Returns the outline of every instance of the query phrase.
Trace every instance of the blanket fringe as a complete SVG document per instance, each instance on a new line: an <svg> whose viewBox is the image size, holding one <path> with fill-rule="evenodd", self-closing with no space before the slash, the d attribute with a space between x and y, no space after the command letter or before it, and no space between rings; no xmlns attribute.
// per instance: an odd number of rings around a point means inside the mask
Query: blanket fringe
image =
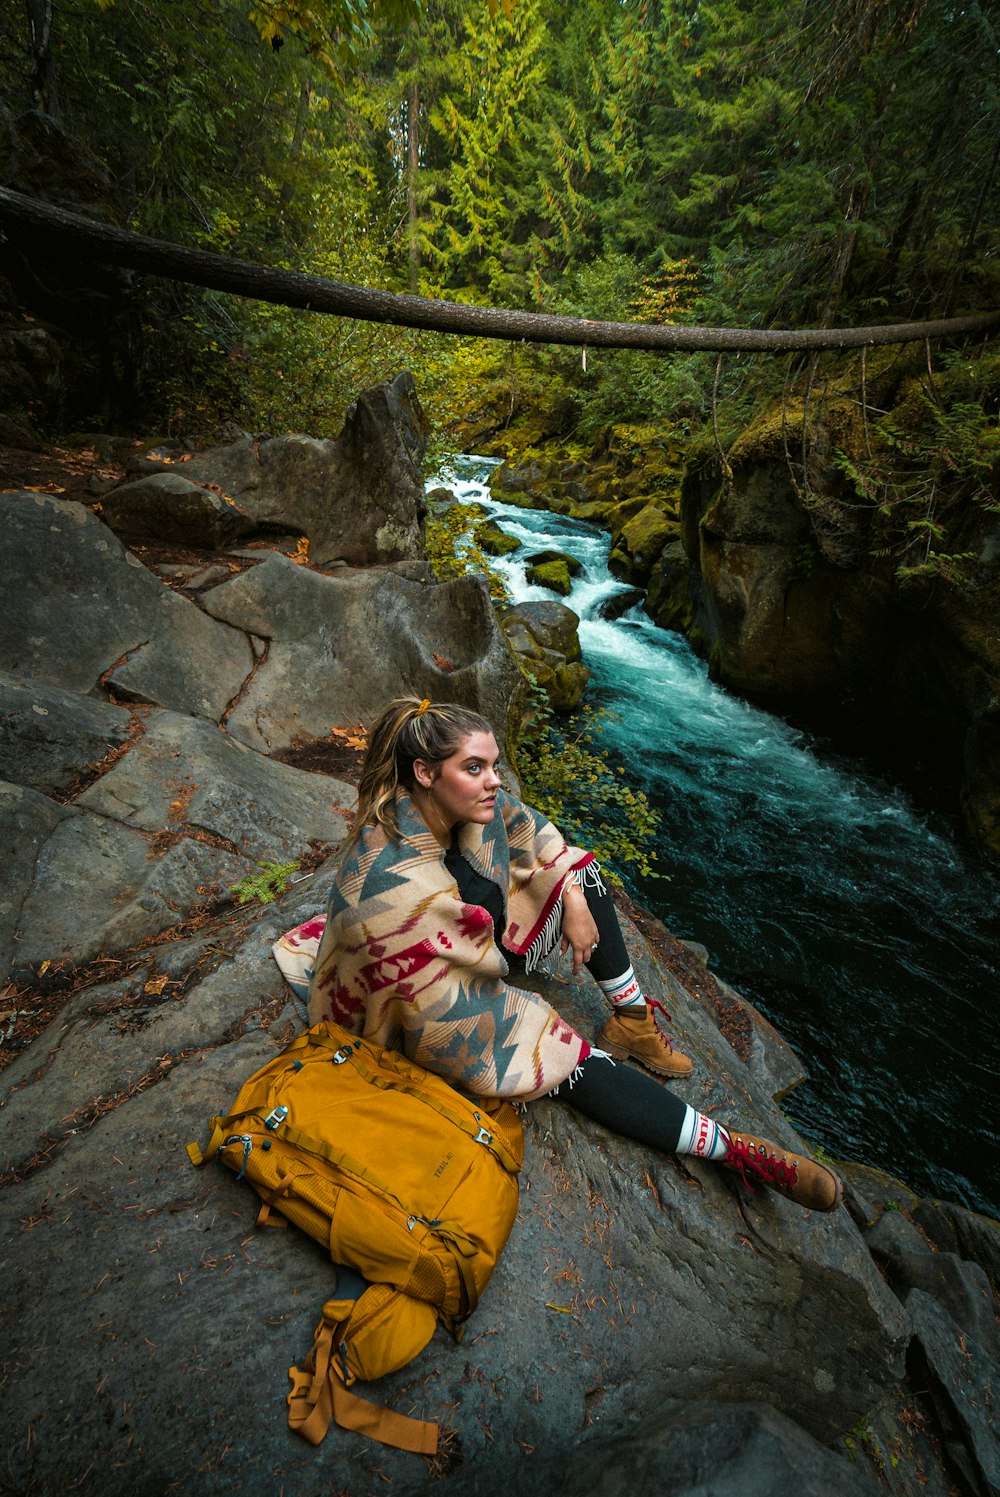
<svg viewBox="0 0 1000 1497"><path fill-rule="evenodd" d="M552 955L561 937L562 917L562 901L557 899L542 929L525 955L525 971L530 974ZM601 876L601 867L595 858L583 867L575 869L569 877L577 882L581 888L593 888L603 895L607 892Z"/></svg>

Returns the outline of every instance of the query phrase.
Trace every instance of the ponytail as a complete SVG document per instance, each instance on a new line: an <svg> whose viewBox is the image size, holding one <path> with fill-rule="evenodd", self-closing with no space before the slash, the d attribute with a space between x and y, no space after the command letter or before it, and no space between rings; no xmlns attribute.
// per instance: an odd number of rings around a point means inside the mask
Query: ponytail
<svg viewBox="0 0 1000 1497"><path fill-rule="evenodd" d="M456 752L465 739L477 732L492 733L492 727L480 714L452 703L435 704L426 699L406 697L393 700L386 707L370 731L367 751L358 787L358 801L353 830L345 848L348 852L357 841L364 827L371 824L379 824L392 838L398 834L394 802L399 791L413 789L413 762L419 758L433 766L439 764Z"/></svg>

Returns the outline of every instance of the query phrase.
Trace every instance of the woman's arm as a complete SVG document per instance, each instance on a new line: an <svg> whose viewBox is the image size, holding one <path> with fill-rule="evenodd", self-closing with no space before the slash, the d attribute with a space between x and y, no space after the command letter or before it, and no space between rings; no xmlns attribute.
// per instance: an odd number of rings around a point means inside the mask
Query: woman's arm
<svg viewBox="0 0 1000 1497"><path fill-rule="evenodd" d="M571 874L564 883L562 893L563 915L560 951L563 955L572 947L574 976L578 973L582 965L590 960L598 936L597 927L591 914L585 894L575 876Z"/></svg>

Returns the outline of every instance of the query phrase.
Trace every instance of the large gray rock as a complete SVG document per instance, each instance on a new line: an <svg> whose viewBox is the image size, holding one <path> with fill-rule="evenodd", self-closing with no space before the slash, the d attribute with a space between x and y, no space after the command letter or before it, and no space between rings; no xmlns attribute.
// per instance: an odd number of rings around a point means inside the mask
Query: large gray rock
<svg viewBox="0 0 1000 1497"><path fill-rule="evenodd" d="M212 619L153 577L97 517L81 506L40 494L25 492L0 497L4 542L0 555L0 669L21 680L36 680L84 694L104 683L127 698L219 720L254 665L248 638Z"/></svg>
<svg viewBox="0 0 1000 1497"><path fill-rule="evenodd" d="M911 1359L918 1368L938 1416L946 1457L961 1479L962 1490L983 1497L1000 1495L1000 1443L993 1401L1000 1374L1000 1361L978 1342L966 1334L937 1299L915 1287L906 1297L906 1307L914 1322L915 1338Z"/></svg>
<svg viewBox="0 0 1000 1497"><path fill-rule="evenodd" d="M708 1402L677 1406L609 1439L601 1430L594 1431L546 1490L564 1497L620 1497L624 1493L656 1493L658 1497L772 1497L783 1492L792 1497L873 1497L880 1487L844 1456L825 1448L786 1417L766 1406L745 1404L717 1405ZM480 1490L485 1497L489 1490L484 1473ZM468 1485L462 1485L463 1495L472 1491Z"/></svg>
<svg viewBox="0 0 1000 1497"><path fill-rule="evenodd" d="M375 1465L399 1493L425 1492L429 1474L421 1461L332 1428L321 1453L287 1434L285 1368L305 1354L334 1274L322 1251L299 1231L253 1233L254 1196L221 1168L194 1173L183 1149L233 1097L243 1078L290 1037L297 1019L268 953L272 939L321 904L326 879L290 893L251 924L212 928L180 953L150 952L171 982L158 994L147 972L129 983L78 994L46 1034L4 1074L4 1151L11 1183L0 1198L0 1229L12 1357L19 1367L5 1409L15 1480L53 1491L94 1462L105 1494L161 1490L178 1481L190 1493L271 1494L278 1487L349 1489ZM882 1282L847 1211L812 1216L762 1189L753 1194L720 1168L648 1153L580 1118L557 1099L531 1105L521 1208L510 1243L460 1347L439 1332L419 1360L372 1390L378 1400L446 1423L460 1433L448 1491L473 1494L495 1489L497 1470L512 1493L577 1491L585 1468L611 1492L616 1453L639 1489L688 1491L733 1490L736 1469L785 1472L788 1489L808 1491L823 1472L844 1497L864 1491L835 1458L815 1449L858 1424L899 1374L909 1319ZM646 991L664 993L697 1071L681 1092L722 1116L753 1118L760 1131L793 1142L795 1135L716 1027L708 1007L687 997L627 922L625 934ZM596 985L562 965L539 984L571 1021L593 1034L604 1010ZM60 1346L74 1376L72 1392L53 1394L50 1346ZM784 1456L776 1448L789 1418L811 1437L791 1433ZM106 1460L109 1415L116 1429L115 1462ZM698 1468L696 1426L703 1421L704 1467ZM199 1418L188 1418L195 1378ZM779 1415L736 1407L769 1404Z"/></svg>
<svg viewBox="0 0 1000 1497"><path fill-rule="evenodd" d="M8 786L0 804L0 831L21 877L0 927L8 930L7 961L20 979L44 962L81 964L96 956L128 950L165 931L258 872L263 862L288 863L343 839L352 789L329 777L314 775L256 755L203 720L157 712L129 751L69 807L60 807L43 797Z"/></svg>
<svg viewBox="0 0 1000 1497"><path fill-rule="evenodd" d="M355 796L352 788L328 776L312 774L260 756L206 722L170 713L152 714L143 737L110 770L78 798L79 807L150 834L174 827L209 836L255 862L280 861L311 840L326 844L338 843L346 832L348 810Z"/></svg>
<svg viewBox="0 0 1000 1497"><path fill-rule="evenodd" d="M84 964L99 955L115 956L179 924L198 907L256 871L255 861L179 832L159 842L106 817L70 807L41 846L26 881L19 914L11 973L16 981L26 981L46 962L62 966Z"/></svg>
<svg viewBox="0 0 1000 1497"><path fill-rule="evenodd" d="M392 697L407 693L459 702L483 713L494 724L501 742L524 689L521 678L497 625L483 579L469 576L431 587L384 570L330 577L299 567L287 557L272 553L258 566L203 594L202 603L209 614L269 641L268 652L226 723L229 733L254 748L271 753L326 734L336 725L371 720Z"/></svg>
<svg viewBox="0 0 1000 1497"><path fill-rule="evenodd" d="M421 467L428 432L411 374L404 372L388 383L366 391L349 407L343 430L335 441L297 435L257 440L248 435L226 447L197 452L184 466L185 479L215 484L262 527L304 533L310 540L310 560L321 566L339 562L358 565L422 558L425 507Z"/></svg>
<svg viewBox="0 0 1000 1497"><path fill-rule="evenodd" d="M128 712L116 705L37 682L27 683L0 672L0 778L51 795L67 790L87 767L95 764L126 741L132 728Z"/></svg>
<svg viewBox="0 0 1000 1497"><path fill-rule="evenodd" d="M226 496L191 481L179 472L152 474L133 483L121 485L106 496L101 503L101 516L110 529L124 541L159 541L210 549L224 548L251 534L255 527L253 519L238 505Z"/></svg>
<svg viewBox="0 0 1000 1497"><path fill-rule="evenodd" d="M4 874L0 882L0 986L6 977L17 949L17 938L26 894L29 890L39 854L57 827L72 813L33 789L0 781L0 858Z"/></svg>

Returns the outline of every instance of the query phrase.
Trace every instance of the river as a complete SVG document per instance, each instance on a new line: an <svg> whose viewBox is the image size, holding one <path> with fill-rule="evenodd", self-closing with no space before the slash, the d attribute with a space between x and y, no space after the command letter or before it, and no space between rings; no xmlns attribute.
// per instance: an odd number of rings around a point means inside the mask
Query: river
<svg viewBox="0 0 1000 1497"><path fill-rule="evenodd" d="M637 607L612 623L601 616L601 605L625 587L607 572L608 533L568 517L496 503L486 487L491 460L459 457L434 478L465 500L479 500L527 549L496 561L516 601L555 597L525 582L523 554L551 547L573 555L582 563L567 604L579 615L582 655L592 675L586 701L615 713L600 742L661 813L656 866L669 878L624 878L629 891L679 936L707 946L713 971L753 1001L800 1054L810 1079L782 1102L800 1132L833 1155L866 1163L895 1174L915 1190L1000 1217L1000 876L963 847L948 819L919 809L899 786L714 684L682 636L659 628Z"/></svg>

